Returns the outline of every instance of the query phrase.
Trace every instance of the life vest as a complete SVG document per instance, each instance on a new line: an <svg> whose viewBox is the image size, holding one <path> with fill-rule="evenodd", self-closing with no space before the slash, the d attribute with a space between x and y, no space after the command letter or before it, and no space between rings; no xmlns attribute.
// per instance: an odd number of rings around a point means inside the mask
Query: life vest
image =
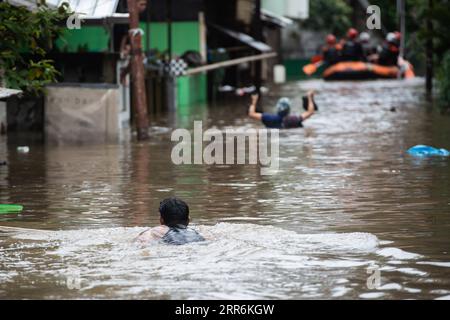
<svg viewBox="0 0 450 320"><path fill-rule="evenodd" d="M333 46L325 46L322 50L323 58L325 62L329 65L332 65L339 62L340 60L340 53L343 47L339 44L337 44Z"/></svg>
<svg viewBox="0 0 450 320"><path fill-rule="evenodd" d="M392 44L384 44L382 50L380 54L378 63L381 65L388 66L395 66L398 64L398 60L399 54L400 51L398 47Z"/></svg>
<svg viewBox="0 0 450 320"><path fill-rule="evenodd" d="M362 45L358 42L352 40L348 40L344 43L342 51L342 61L360 61L364 60L364 57Z"/></svg>

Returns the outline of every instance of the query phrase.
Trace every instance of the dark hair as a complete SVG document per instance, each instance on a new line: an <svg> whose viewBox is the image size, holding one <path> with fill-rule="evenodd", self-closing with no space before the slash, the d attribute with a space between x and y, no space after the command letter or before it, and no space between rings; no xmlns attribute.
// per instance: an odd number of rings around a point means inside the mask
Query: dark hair
<svg viewBox="0 0 450 320"><path fill-rule="evenodd" d="M170 198L163 200L160 204L159 212L164 221L165 225L172 227L176 227L181 225L183 226L187 226L189 222L189 207L185 202L180 199L176 198Z"/></svg>

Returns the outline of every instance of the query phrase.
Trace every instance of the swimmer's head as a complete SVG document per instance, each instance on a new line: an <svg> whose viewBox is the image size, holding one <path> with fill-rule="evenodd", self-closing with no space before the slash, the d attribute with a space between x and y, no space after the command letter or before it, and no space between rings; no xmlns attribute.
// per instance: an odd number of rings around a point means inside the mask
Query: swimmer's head
<svg viewBox="0 0 450 320"><path fill-rule="evenodd" d="M163 200L160 204L159 213L160 211L160 220L161 224L170 227L189 226L189 208L187 204L183 201L177 198L170 198Z"/></svg>
<svg viewBox="0 0 450 320"><path fill-rule="evenodd" d="M277 114L282 117L285 117L289 115L291 107L291 103L290 99L283 97L285 98L281 98L277 103L276 110L277 108Z"/></svg>

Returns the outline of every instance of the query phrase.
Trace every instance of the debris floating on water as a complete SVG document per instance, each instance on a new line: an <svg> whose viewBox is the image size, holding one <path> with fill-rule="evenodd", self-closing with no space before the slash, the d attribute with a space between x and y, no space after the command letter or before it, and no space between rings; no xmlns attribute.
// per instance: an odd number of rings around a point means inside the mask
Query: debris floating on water
<svg viewBox="0 0 450 320"><path fill-rule="evenodd" d="M17 151L20 153L29 153L30 149L28 146L19 146L18 148L17 146Z"/></svg>
<svg viewBox="0 0 450 320"><path fill-rule="evenodd" d="M413 156L423 157L432 156L439 156L446 157L450 156L450 152L448 150L444 149L439 149L432 147L424 145L418 145L408 150L408 153Z"/></svg>
<svg viewBox="0 0 450 320"><path fill-rule="evenodd" d="M23 211L23 206L19 205L5 204L0 204L0 214L13 213L17 213Z"/></svg>

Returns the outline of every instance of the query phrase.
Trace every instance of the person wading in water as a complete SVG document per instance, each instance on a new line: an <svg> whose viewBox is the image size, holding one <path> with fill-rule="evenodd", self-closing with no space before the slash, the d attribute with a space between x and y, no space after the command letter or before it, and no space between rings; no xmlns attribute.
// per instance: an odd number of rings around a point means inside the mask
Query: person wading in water
<svg viewBox="0 0 450 320"><path fill-rule="evenodd" d="M276 105L277 112L276 114L264 113L260 113L256 111L257 104L259 99L259 95L253 95L251 104L249 110L249 118L260 121L268 128L273 129L282 129L299 128L303 127L303 123L313 115L317 107L314 102L314 98L315 92L310 90L305 98L307 111L299 115L290 115L291 107L291 101L287 98L281 98Z"/></svg>

